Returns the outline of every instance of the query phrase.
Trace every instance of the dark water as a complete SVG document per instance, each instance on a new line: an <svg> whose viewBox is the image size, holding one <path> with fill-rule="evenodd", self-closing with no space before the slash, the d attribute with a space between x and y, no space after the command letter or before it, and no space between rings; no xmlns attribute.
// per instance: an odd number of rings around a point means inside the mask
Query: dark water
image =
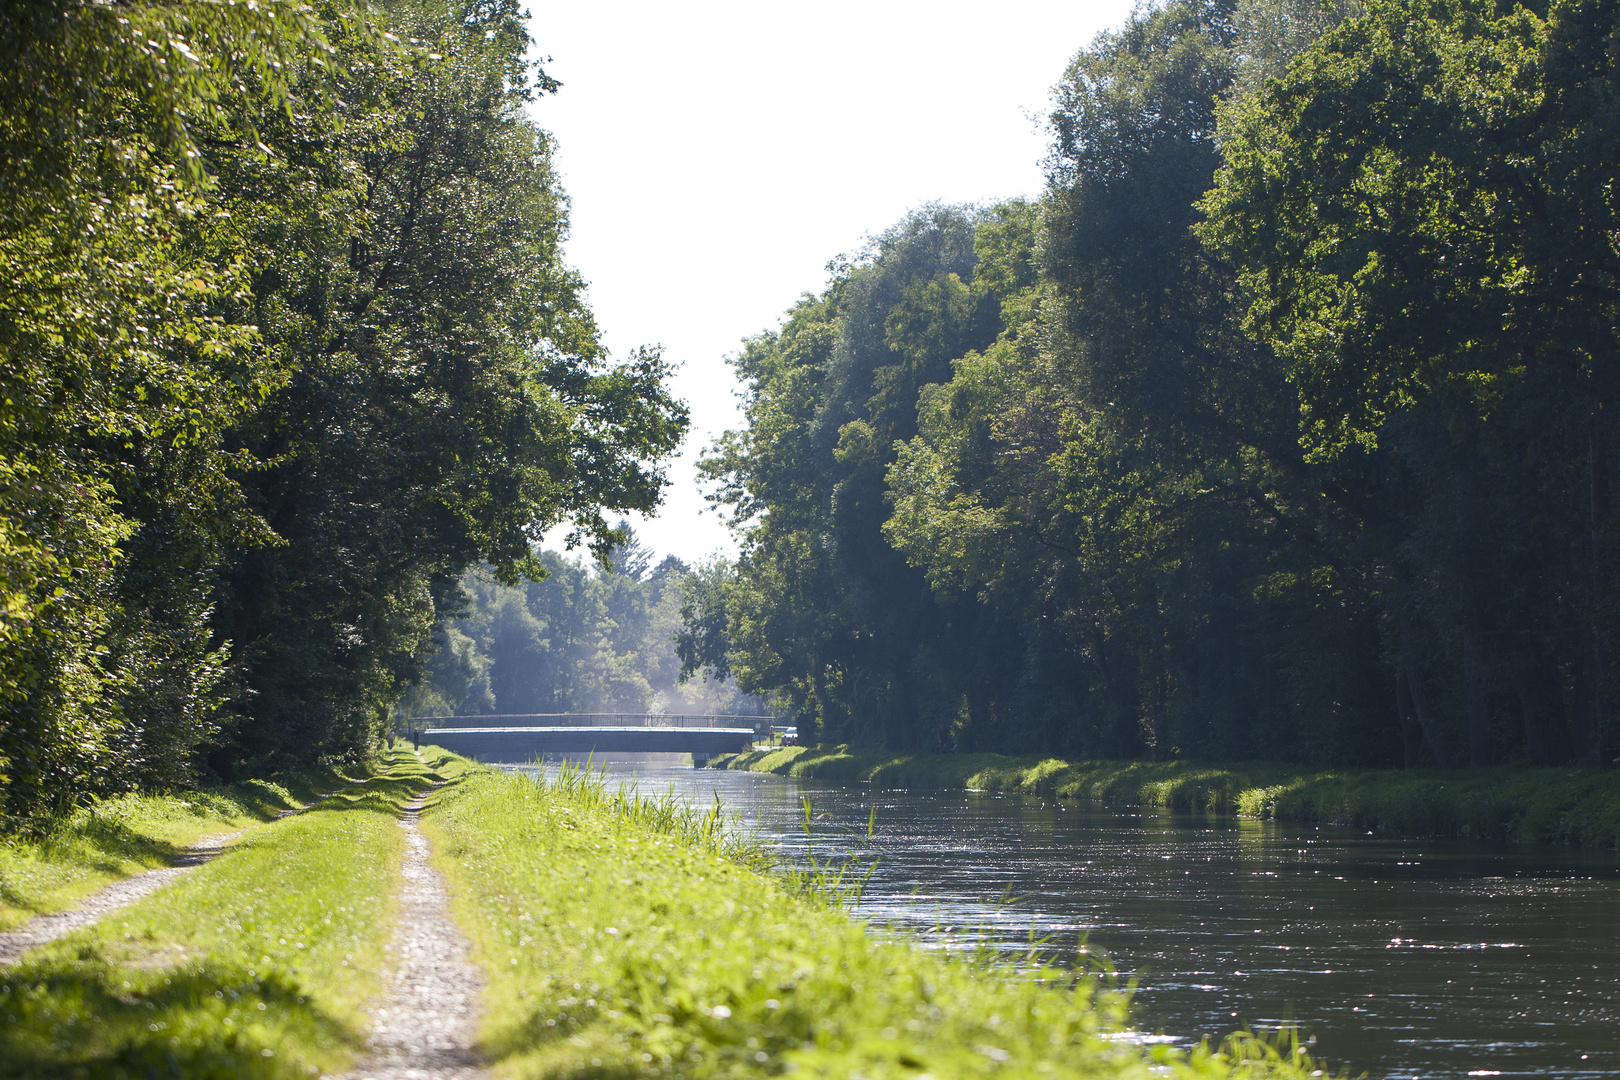
<svg viewBox="0 0 1620 1080"><path fill-rule="evenodd" d="M1454 1076L1620 1076L1620 859L1611 854L1513 845L1394 840L1345 829L1104 808L967 792L907 792L799 781L761 774L636 765L643 790L669 786L708 803L715 792L768 842L804 858L803 797L813 802L812 842L818 859L850 854L878 859L858 913L872 920L925 930L927 941L1024 949L1032 932L1070 953L1081 934L1138 983L1138 1027L1183 1042L1249 1025L1297 1024L1332 1069L1392 1078ZM877 826L869 843L865 827L874 806Z"/></svg>

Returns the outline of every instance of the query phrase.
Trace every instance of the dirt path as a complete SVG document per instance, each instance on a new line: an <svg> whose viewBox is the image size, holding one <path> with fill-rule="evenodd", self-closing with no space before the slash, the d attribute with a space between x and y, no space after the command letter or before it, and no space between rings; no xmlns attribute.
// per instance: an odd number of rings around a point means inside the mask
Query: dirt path
<svg viewBox="0 0 1620 1080"><path fill-rule="evenodd" d="M383 1002L372 1010L371 1055L349 1074L350 1080L473 1080L485 1075L474 1046L478 1015L478 997L484 983L478 967L469 960L470 945L450 919L448 890L442 875L428 863L429 844L417 825L422 805L435 786L408 805L399 824L408 832L399 919L391 949L399 962Z"/></svg>
<svg viewBox="0 0 1620 1080"><path fill-rule="evenodd" d="M74 908L62 912L36 916L17 929L0 934L0 967L16 964L28 950L55 940L77 929L94 924L106 915L141 900L192 869L218 856L249 830L243 829L231 833L207 837L197 842L175 858L173 865L144 872L112 883L83 900ZM314 807L337 793L331 792L321 796L305 806L280 812L272 820L278 820Z"/></svg>

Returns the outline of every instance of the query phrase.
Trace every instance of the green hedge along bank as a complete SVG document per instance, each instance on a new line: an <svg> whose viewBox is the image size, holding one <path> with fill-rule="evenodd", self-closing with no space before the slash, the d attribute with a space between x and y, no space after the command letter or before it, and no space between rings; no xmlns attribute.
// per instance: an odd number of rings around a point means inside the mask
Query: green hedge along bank
<svg viewBox="0 0 1620 1080"><path fill-rule="evenodd" d="M1507 767L1471 770L1314 770L1278 763L1211 764L1187 762L1097 761L1079 762L1043 757L1013 757L994 754L908 755L839 746L782 747L714 758L709 766L846 782L868 782L881 786L1018 792L1040 796L1349 826L1412 835L1536 842L1615 848L1620 838L1620 771L1565 768L1528 769Z"/></svg>

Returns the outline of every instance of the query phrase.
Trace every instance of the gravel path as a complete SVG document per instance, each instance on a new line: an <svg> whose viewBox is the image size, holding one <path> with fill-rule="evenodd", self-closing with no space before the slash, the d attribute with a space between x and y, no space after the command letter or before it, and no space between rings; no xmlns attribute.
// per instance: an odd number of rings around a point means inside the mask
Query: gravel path
<svg viewBox="0 0 1620 1080"><path fill-rule="evenodd" d="M372 1053L349 1076L350 1080L472 1080L486 1076L474 1046L478 1015L478 997L484 983L478 967L469 960L470 945L449 918L449 893L443 877L428 861L429 845L417 824L424 801L437 785L408 805L399 824L408 832L399 920L390 949L399 961L383 1003L369 1010L374 1025L369 1041Z"/></svg>
<svg viewBox="0 0 1620 1080"><path fill-rule="evenodd" d="M204 838L176 857L172 866L148 871L113 883L85 899L75 908L58 913L37 916L16 930L0 933L0 967L16 964L28 950L55 940L77 929L94 924L104 916L146 897L190 870L218 856L248 830L243 830ZM334 792L323 795L305 806L280 812L274 821L306 810L332 797Z"/></svg>

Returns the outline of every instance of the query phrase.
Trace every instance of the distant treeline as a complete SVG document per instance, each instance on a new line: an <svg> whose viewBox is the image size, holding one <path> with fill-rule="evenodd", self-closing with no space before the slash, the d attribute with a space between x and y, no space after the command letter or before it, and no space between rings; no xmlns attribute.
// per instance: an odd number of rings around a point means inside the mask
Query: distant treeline
<svg viewBox="0 0 1620 1080"><path fill-rule="evenodd" d="M609 364L577 277L560 259L567 221L546 135L524 118L525 103L556 85L523 57L530 43L516 0L388 0L384 3L43 0L0 7L0 824L41 824L95 794L369 754L405 689L419 680L443 612L459 606L462 573L477 563L505 583L543 572L532 539L567 518L603 552L615 541L602 509L650 509L664 481L655 463L679 443L687 416L665 391L665 366L654 351Z"/></svg>
<svg viewBox="0 0 1620 1080"><path fill-rule="evenodd" d="M684 679L675 641L682 628L689 568L673 555L653 564L653 555L621 521L623 541L612 549L606 569L592 567L553 551L542 551L539 557L549 575L543 580L502 586L484 567L471 569L461 583L468 601L459 618L445 620L435 634L435 650L420 684L408 692L398 708L401 719L425 716L591 712L716 714L761 714L764 701L743 693L727 679Z"/></svg>
<svg viewBox="0 0 1620 1080"><path fill-rule="evenodd" d="M1615 511L1620 393L1620 5L1611 0L1341 0L1179 0L1145 8L1077 54L1056 90L1045 197L980 208L926 207L882 235L733 360L747 387L747 429L725 435L704 462L743 539L741 560L698 589L683 654L797 710L803 732L868 746L1054 753L1067 757L1254 758L1371 766L1602 762L1614 755L1620 679L1620 516Z"/></svg>

